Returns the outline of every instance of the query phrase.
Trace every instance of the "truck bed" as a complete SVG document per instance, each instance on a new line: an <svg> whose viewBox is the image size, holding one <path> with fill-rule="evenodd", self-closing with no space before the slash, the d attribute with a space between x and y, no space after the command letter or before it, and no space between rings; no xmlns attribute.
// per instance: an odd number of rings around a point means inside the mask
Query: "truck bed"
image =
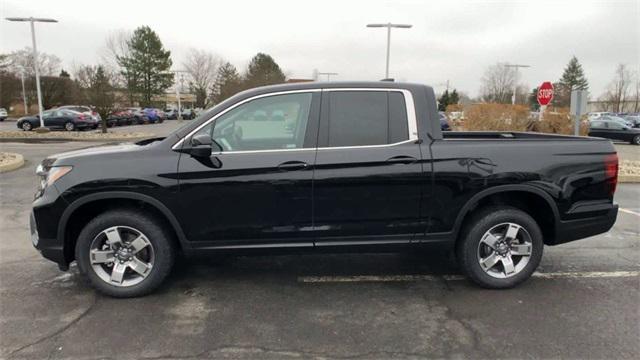
<svg viewBox="0 0 640 360"><path fill-rule="evenodd" d="M550 134L530 132L518 132L496 131L444 131L442 133L443 139L448 140L448 139L463 140L467 139L472 140L487 140L510 139L544 140L592 140L597 141L603 139L592 138L581 136L575 136L555 134Z"/></svg>

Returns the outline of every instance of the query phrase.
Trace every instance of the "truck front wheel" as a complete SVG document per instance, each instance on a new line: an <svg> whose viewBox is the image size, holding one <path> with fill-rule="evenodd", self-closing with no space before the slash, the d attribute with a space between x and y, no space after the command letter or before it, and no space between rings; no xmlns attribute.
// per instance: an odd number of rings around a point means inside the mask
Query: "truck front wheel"
<svg viewBox="0 0 640 360"><path fill-rule="evenodd" d="M498 206L481 209L469 222L465 227L456 248L457 259L465 274L474 282L482 287L497 289L513 287L528 279L533 273L541 261L544 245L542 233L536 221L526 213L518 209L505 206Z"/></svg>
<svg viewBox="0 0 640 360"><path fill-rule="evenodd" d="M81 232L76 245L75 254L80 271L87 276L94 288L107 295L115 297L133 297L145 295L156 289L168 275L174 262L175 251L170 237L160 223L153 218L130 210L120 209L103 213L89 222Z"/></svg>

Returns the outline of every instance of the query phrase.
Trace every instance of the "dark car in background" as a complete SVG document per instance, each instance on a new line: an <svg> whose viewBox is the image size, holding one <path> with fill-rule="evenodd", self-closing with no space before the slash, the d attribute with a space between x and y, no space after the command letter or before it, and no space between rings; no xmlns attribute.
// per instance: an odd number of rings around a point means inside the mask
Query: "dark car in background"
<svg viewBox="0 0 640 360"><path fill-rule="evenodd" d="M43 112L44 125L48 128L55 129L63 129L69 131L94 128L96 120L83 113L71 110L58 108L58 109L47 110ZM40 122L39 115L33 115L20 118L16 123L17 127L26 131L29 131L40 126Z"/></svg>
<svg viewBox="0 0 640 360"><path fill-rule="evenodd" d="M90 107L82 105L65 105L54 108L59 109L70 110L82 113L90 117L88 121L93 122L92 128L97 128L101 122L101 118L100 114Z"/></svg>
<svg viewBox="0 0 640 360"><path fill-rule="evenodd" d="M150 121L149 120L142 108L138 107L130 107L125 109L125 110L129 111L132 115L132 123L135 124L142 124L147 123Z"/></svg>
<svg viewBox="0 0 640 360"><path fill-rule="evenodd" d="M596 119L591 121L588 135L594 137L598 137L610 139L612 140L628 142L634 145L640 145L640 129L627 126L618 121Z"/></svg>
<svg viewBox="0 0 640 360"><path fill-rule="evenodd" d="M126 109L114 109L109 115L107 119L108 123L108 126L118 126L131 125L134 121L134 117L132 112Z"/></svg>
<svg viewBox="0 0 640 360"><path fill-rule="evenodd" d="M631 114L622 116L620 116L624 119L630 123L631 123L634 128L640 128L640 115L638 114Z"/></svg>
<svg viewBox="0 0 640 360"><path fill-rule="evenodd" d="M448 119L445 113L441 111L439 113L439 120L440 126L442 131L450 131L451 129Z"/></svg>

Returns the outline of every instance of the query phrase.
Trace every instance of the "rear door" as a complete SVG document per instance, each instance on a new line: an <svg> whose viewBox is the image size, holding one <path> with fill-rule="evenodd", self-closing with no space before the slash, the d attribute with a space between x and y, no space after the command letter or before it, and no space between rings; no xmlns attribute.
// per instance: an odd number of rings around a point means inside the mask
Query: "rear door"
<svg viewBox="0 0 640 360"><path fill-rule="evenodd" d="M314 196L314 230L317 246L396 243L410 242L414 234L424 230L419 219L419 210L421 194L422 172L420 149L417 140L416 121L412 95L409 91L386 89L366 89L324 89L322 98L321 119L313 186Z"/></svg>

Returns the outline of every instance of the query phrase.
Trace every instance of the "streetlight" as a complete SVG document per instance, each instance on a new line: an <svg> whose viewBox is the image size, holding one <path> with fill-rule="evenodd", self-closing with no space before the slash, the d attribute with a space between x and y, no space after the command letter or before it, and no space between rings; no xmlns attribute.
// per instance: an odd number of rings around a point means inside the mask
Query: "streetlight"
<svg viewBox="0 0 640 360"><path fill-rule="evenodd" d="M531 67L530 65L516 64L506 64L505 67L510 68L514 68L515 70L514 87L514 91L512 97L512 105L515 105L517 88L518 72L518 68L527 68Z"/></svg>
<svg viewBox="0 0 640 360"><path fill-rule="evenodd" d="M330 77L339 75L338 73L334 72L318 72L317 75L326 75L327 77L327 81L330 81Z"/></svg>
<svg viewBox="0 0 640 360"><path fill-rule="evenodd" d="M36 42L34 22L40 22L57 23L57 20L48 18L35 18L31 17L27 18L12 17L8 17L5 19L9 21L20 22L30 22L31 33L32 37L32 41L34 64L35 71L37 92L39 113L40 123L40 128L35 131L46 132L50 131L44 125L42 99L40 83L39 75L38 62Z"/></svg>
<svg viewBox="0 0 640 360"><path fill-rule="evenodd" d="M170 72L175 74L174 77L175 81L176 93L178 109L177 119L181 121L182 121L181 105L180 92L180 87L182 86L184 79L184 73L188 73L187 72L186 70L170 70ZM177 79L179 75L180 77L180 85L178 85Z"/></svg>
<svg viewBox="0 0 640 360"><path fill-rule="evenodd" d="M390 50L391 28L411 28L413 25L405 24L397 24L388 23L384 24L368 24L367 27L374 28L380 28L387 27L387 43L386 60L386 64L385 79L389 79L389 68Z"/></svg>

